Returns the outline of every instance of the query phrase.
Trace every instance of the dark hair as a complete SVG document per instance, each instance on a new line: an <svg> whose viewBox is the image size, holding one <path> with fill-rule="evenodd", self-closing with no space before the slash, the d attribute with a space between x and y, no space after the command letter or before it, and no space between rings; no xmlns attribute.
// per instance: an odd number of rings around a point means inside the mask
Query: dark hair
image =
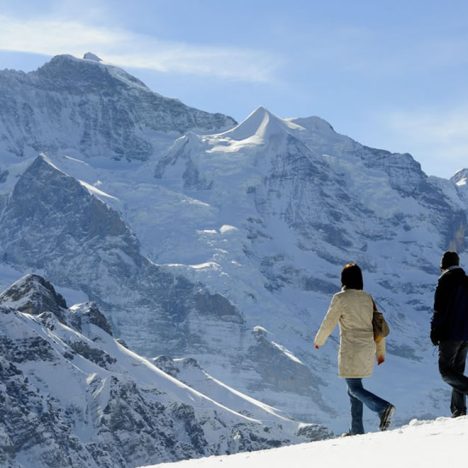
<svg viewBox="0 0 468 468"><path fill-rule="evenodd" d="M353 263L347 263L343 268L341 275L341 280L342 286L348 289L352 289L363 290L363 279L362 272L360 268L357 264Z"/></svg>
<svg viewBox="0 0 468 468"><path fill-rule="evenodd" d="M453 251L446 251L443 255L441 261L441 269L445 270L452 266L458 266L460 261L459 257L457 253Z"/></svg>

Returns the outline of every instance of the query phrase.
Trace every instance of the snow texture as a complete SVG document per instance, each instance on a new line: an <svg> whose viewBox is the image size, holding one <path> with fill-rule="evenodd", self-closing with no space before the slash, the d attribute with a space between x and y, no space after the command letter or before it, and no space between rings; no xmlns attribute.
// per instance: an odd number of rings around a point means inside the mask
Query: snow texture
<svg viewBox="0 0 468 468"><path fill-rule="evenodd" d="M233 397L220 402L190 387L130 350L112 336L111 325L94 303L79 304L68 308L64 299L47 280L37 275L27 275L16 282L0 296L0 465L11 467L132 467L137 465L272 447L326 437L330 434L323 428L315 425L303 425L277 414L274 409L246 397L232 389L228 390Z"/></svg>
<svg viewBox="0 0 468 468"><path fill-rule="evenodd" d="M159 464L158 468L168 467L173 468L210 468L222 466L224 468L308 468L312 466L339 468L346 466L350 468L373 468L378 465L380 468L413 467L438 468L444 466L464 466L466 462L466 454L464 450L468 433L468 418L464 417L454 420L442 418L435 421L425 421L413 420L406 426L399 429L384 433L342 438L258 452L219 457L213 457L170 464Z"/></svg>

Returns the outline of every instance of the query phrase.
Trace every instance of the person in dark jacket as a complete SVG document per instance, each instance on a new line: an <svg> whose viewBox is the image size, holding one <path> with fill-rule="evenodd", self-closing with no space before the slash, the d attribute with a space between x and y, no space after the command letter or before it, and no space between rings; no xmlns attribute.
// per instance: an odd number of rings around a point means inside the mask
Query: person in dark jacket
<svg viewBox="0 0 468 468"><path fill-rule="evenodd" d="M466 359L468 351L468 278L463 270L459 265L459 257L456 252L446 251L443 256L441 262L441 268L442 274L439 279L434 298L434 312L431 324L431 340L434 345L439 347L439 369L443 380L452 387L451 409L452 417L466 416L466 396L468 392L468 377L464 375Z"/></svg>

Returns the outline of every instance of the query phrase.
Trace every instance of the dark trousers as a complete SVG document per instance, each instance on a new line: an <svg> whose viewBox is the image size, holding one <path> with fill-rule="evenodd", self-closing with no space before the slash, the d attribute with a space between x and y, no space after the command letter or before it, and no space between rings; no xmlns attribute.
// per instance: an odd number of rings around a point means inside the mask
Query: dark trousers
<svg viewBox="0 0 468 468"><path fill-rule="evenodd" d="M468 377L464 375L465 366L468 349L468 341L456 341L448 340L439 342L439 370L444 381L452 387L451 412L455 415L466 414L466 396L468 393Z"/></svg>
<svg viewBox="0 0 468 468"><path fill-rule="evenodd" d="M348 388L348 393L351 403L351 414L352 420L350 432L353 434L364 434L363 417L363 405L366 405L370 409L380 415L391 404L386 401L365 389L364 389L361 378L345 378Z"/></svg>

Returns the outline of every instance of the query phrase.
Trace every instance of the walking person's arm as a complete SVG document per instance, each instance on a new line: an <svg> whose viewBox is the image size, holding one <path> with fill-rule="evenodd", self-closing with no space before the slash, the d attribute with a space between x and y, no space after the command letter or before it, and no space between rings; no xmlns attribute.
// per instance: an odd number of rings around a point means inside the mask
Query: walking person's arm
<svg viewBox="0 0 468 468"><path fill-rule="evenodd" d="M341 313L341 308L339 304L340 300L339 300L338 296L334 295L328 310L316 335L314 341L314 345L316 349L317 349L324 345L326 341L329 336L333 331L339 320Z"/></svg>
<svg viewBox="0 0 468 468"><path fill-rule="evenodd" d="M376 352L377 364L380 365L385 361L386 347L386 341L384 337L380 337L376 342Z"/></svg>
<svg viewBox="0 0 468 468"><path fill-rule="evenodd" d="M439 279L438 284L436 288L434 299L434 310L431 322L431 328L430 337L433 344L437 346L440 340L441 334L444 324L446 320L446 310L448 298L448 293L446 283L443 277Z"/></svg>

